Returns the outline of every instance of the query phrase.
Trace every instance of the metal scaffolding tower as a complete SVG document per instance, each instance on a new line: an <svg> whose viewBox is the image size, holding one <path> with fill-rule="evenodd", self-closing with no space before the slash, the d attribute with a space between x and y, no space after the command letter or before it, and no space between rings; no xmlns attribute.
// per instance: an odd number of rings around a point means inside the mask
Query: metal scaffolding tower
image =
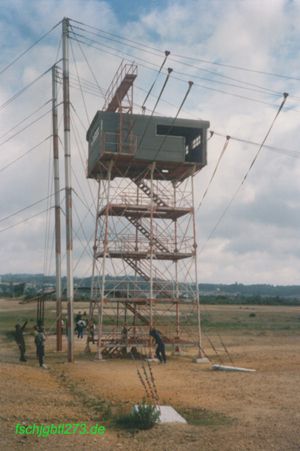
<svg viewBox="0 0 300 451"><path fill-rule="evenodd" d="M199 298L197 275L197 245L194 204L194 176L206 163L206 133L209 123L204 121L190 121L179 119L175 122L170 118L133 115L133 82L137 75L137 66L122 63L108 91L104 111L97 113L87 134L89 149L88 176L98 181L98 196L94 248L93 271L90 310L90 330L89 339L97 344L98 357L129 354L152 356L152 345L148 330L154 327L160 331L165 343L173 346L175 351L185 346L198 347L198 356L202 356Z"/></svg>

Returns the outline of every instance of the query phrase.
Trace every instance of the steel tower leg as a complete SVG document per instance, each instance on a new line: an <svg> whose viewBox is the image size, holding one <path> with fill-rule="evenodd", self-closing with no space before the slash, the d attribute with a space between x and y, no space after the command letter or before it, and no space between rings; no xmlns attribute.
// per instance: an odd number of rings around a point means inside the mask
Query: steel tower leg
<svg viewBox="0 0 300 451"><path fill-rule="evenodd" d="M113 163L112 159L109 164L108 173L107 187L106 198L105 228L104 235L104 251L102 265L102 273L101 288L100 299L98 299L98 332L97 355L97 360L103 360L101 349L101 343L103 331L103 306L105 294L105 282L106 276L105 272L106 268L106 259L109 251L108 240L108 228L109 212L110 192L111 178L111 174Z"/></svg>

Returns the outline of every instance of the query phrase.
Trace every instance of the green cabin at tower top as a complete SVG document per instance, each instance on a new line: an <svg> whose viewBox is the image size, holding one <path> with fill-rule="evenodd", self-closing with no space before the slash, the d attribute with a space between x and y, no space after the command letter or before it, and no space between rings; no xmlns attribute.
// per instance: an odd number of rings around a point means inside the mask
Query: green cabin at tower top
<svg viewBox="0 0 300 451"><path fill-rule="evenodd" d="M98 111L95 116L87 132L86 137L89 145L88 156L88 178L107 179L108 175L108 167L110 167L110 178L123 177L136 178L150 164L155 162L156 170L156 178L168 180L181 180L197 172L207 164L207 130L210 126L209 121L133 114L124 114L116 112Z"/></svg>

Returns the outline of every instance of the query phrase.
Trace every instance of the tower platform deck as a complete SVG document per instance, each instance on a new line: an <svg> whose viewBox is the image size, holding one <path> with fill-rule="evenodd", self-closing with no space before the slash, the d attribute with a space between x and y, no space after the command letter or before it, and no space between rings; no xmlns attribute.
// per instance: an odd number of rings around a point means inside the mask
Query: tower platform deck
<svg viewBox="0 0 300 451"><path fill-rule="evenodd" d="M166 298L168 297L160 298L155 298L151 300L149 298L143 297L130 298L126 297L114 297L112 298L110 297L104 300L108 302L113 304L118 302L123 303L132 303L142 305L150 305L150 302L159 306L159 304L163 305L164 304L180 304L185 305L189 302L188 301L181 298Z"/></svg>
<svg viewBox="0 0 300 451"><path fill-rule="evenodd" d="M111 216L127 216L135 218L148 218L152 217L162 219L170 219L174 220L187 214L191 213L191 208L170 207L162 206L157 206L151 207L151 205L134 205L127 203L122 204L109 204L101 209L99 213L99 217L107 213Z"/></svg>
<svg viewBox="0 0 300 451"><path fill-rule="evenodd" d="M137 260L150 259L150 253L145 251L130 251L114 250L107 253L103 251L98 252L95 259L102 258L106 255L106 257L123 259L127 258ZM183 259L192 257L195 254L192 252L187 253L173 252L153 252L152 257L155 260L166 260L177 261Z"/></svg>
<svg viewBox="0 0 300 451"><path fill-rule="evenodd" d="M109 168L112 160L111 179L118 177L127 177L133 179L139 177L146 167L152 163L153 160L137 159L134 154L122 152L123 153L105 151L101 153L99 147L98 157L88 169L87 177L90 178L108 180ZM196 174L205 164L187 162L177 163L179 162L156 161L156 169L154 179L159 180L181 181L192 175ZM150 171L145 174L145 178L150 178Z"/></svg>

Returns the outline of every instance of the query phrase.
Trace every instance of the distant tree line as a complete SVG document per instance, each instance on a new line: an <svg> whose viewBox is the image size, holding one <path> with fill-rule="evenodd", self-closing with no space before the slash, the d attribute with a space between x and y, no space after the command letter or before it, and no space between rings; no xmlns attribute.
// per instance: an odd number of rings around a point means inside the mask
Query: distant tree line
<svg viewBox="0 0 300 451"><path fill-rule="evenodd" d="M279 285L263 284L256 284L246 285L238 283L225 285L226 284L199 284L200 291L205 293L214 292L218 292L221 294L233 295L254 296L286 297L291 296L300 299L300 286L296 285L283 286Z"/></svg>
<svg viewBox="0 0 300 451"><path fill-rule="evenodd" d="M200 295L200 303L203 304L229 305L275 305L296 306L300 306L300 298L273 296L275 297L257 295L251 296L244 296L240 295L236 296L224 295L215 296L209 295Z"/></svg>
<svg viewBox="0 0 300 451"><path fill-rule="evenodd" d="M296 285L285 286L266 284L258 284L246 285L238 283L230 284L211 284L203 283L199 285L201 302L207 304L245 304L268 305L300 305L300 286ZM46 276L42 274L25 274L5 274L0 276L3 289L1 294L0 288L0 296L8 296L9 286L12 291L12 296L22 296L21 289L25 288L24 296L33 296L45 287L55 287L55 276ZM88 294L91 283L91 277L82 278L74 277L74 286L85 288ZM106 287L110 289L119 281L125 279L117 276L107 276L107 281L109 278L109 286ZM139 284L142 288L145 283L145 291L149 284L141 279ZM127 280L130 287L135 277L127 276ZM62 280L63 290L67 285L65 276ZM88 296L82 292L84 299ZM101 282L101 276L97 283ZM15 285L18 284L18 289Z"/></svg>

